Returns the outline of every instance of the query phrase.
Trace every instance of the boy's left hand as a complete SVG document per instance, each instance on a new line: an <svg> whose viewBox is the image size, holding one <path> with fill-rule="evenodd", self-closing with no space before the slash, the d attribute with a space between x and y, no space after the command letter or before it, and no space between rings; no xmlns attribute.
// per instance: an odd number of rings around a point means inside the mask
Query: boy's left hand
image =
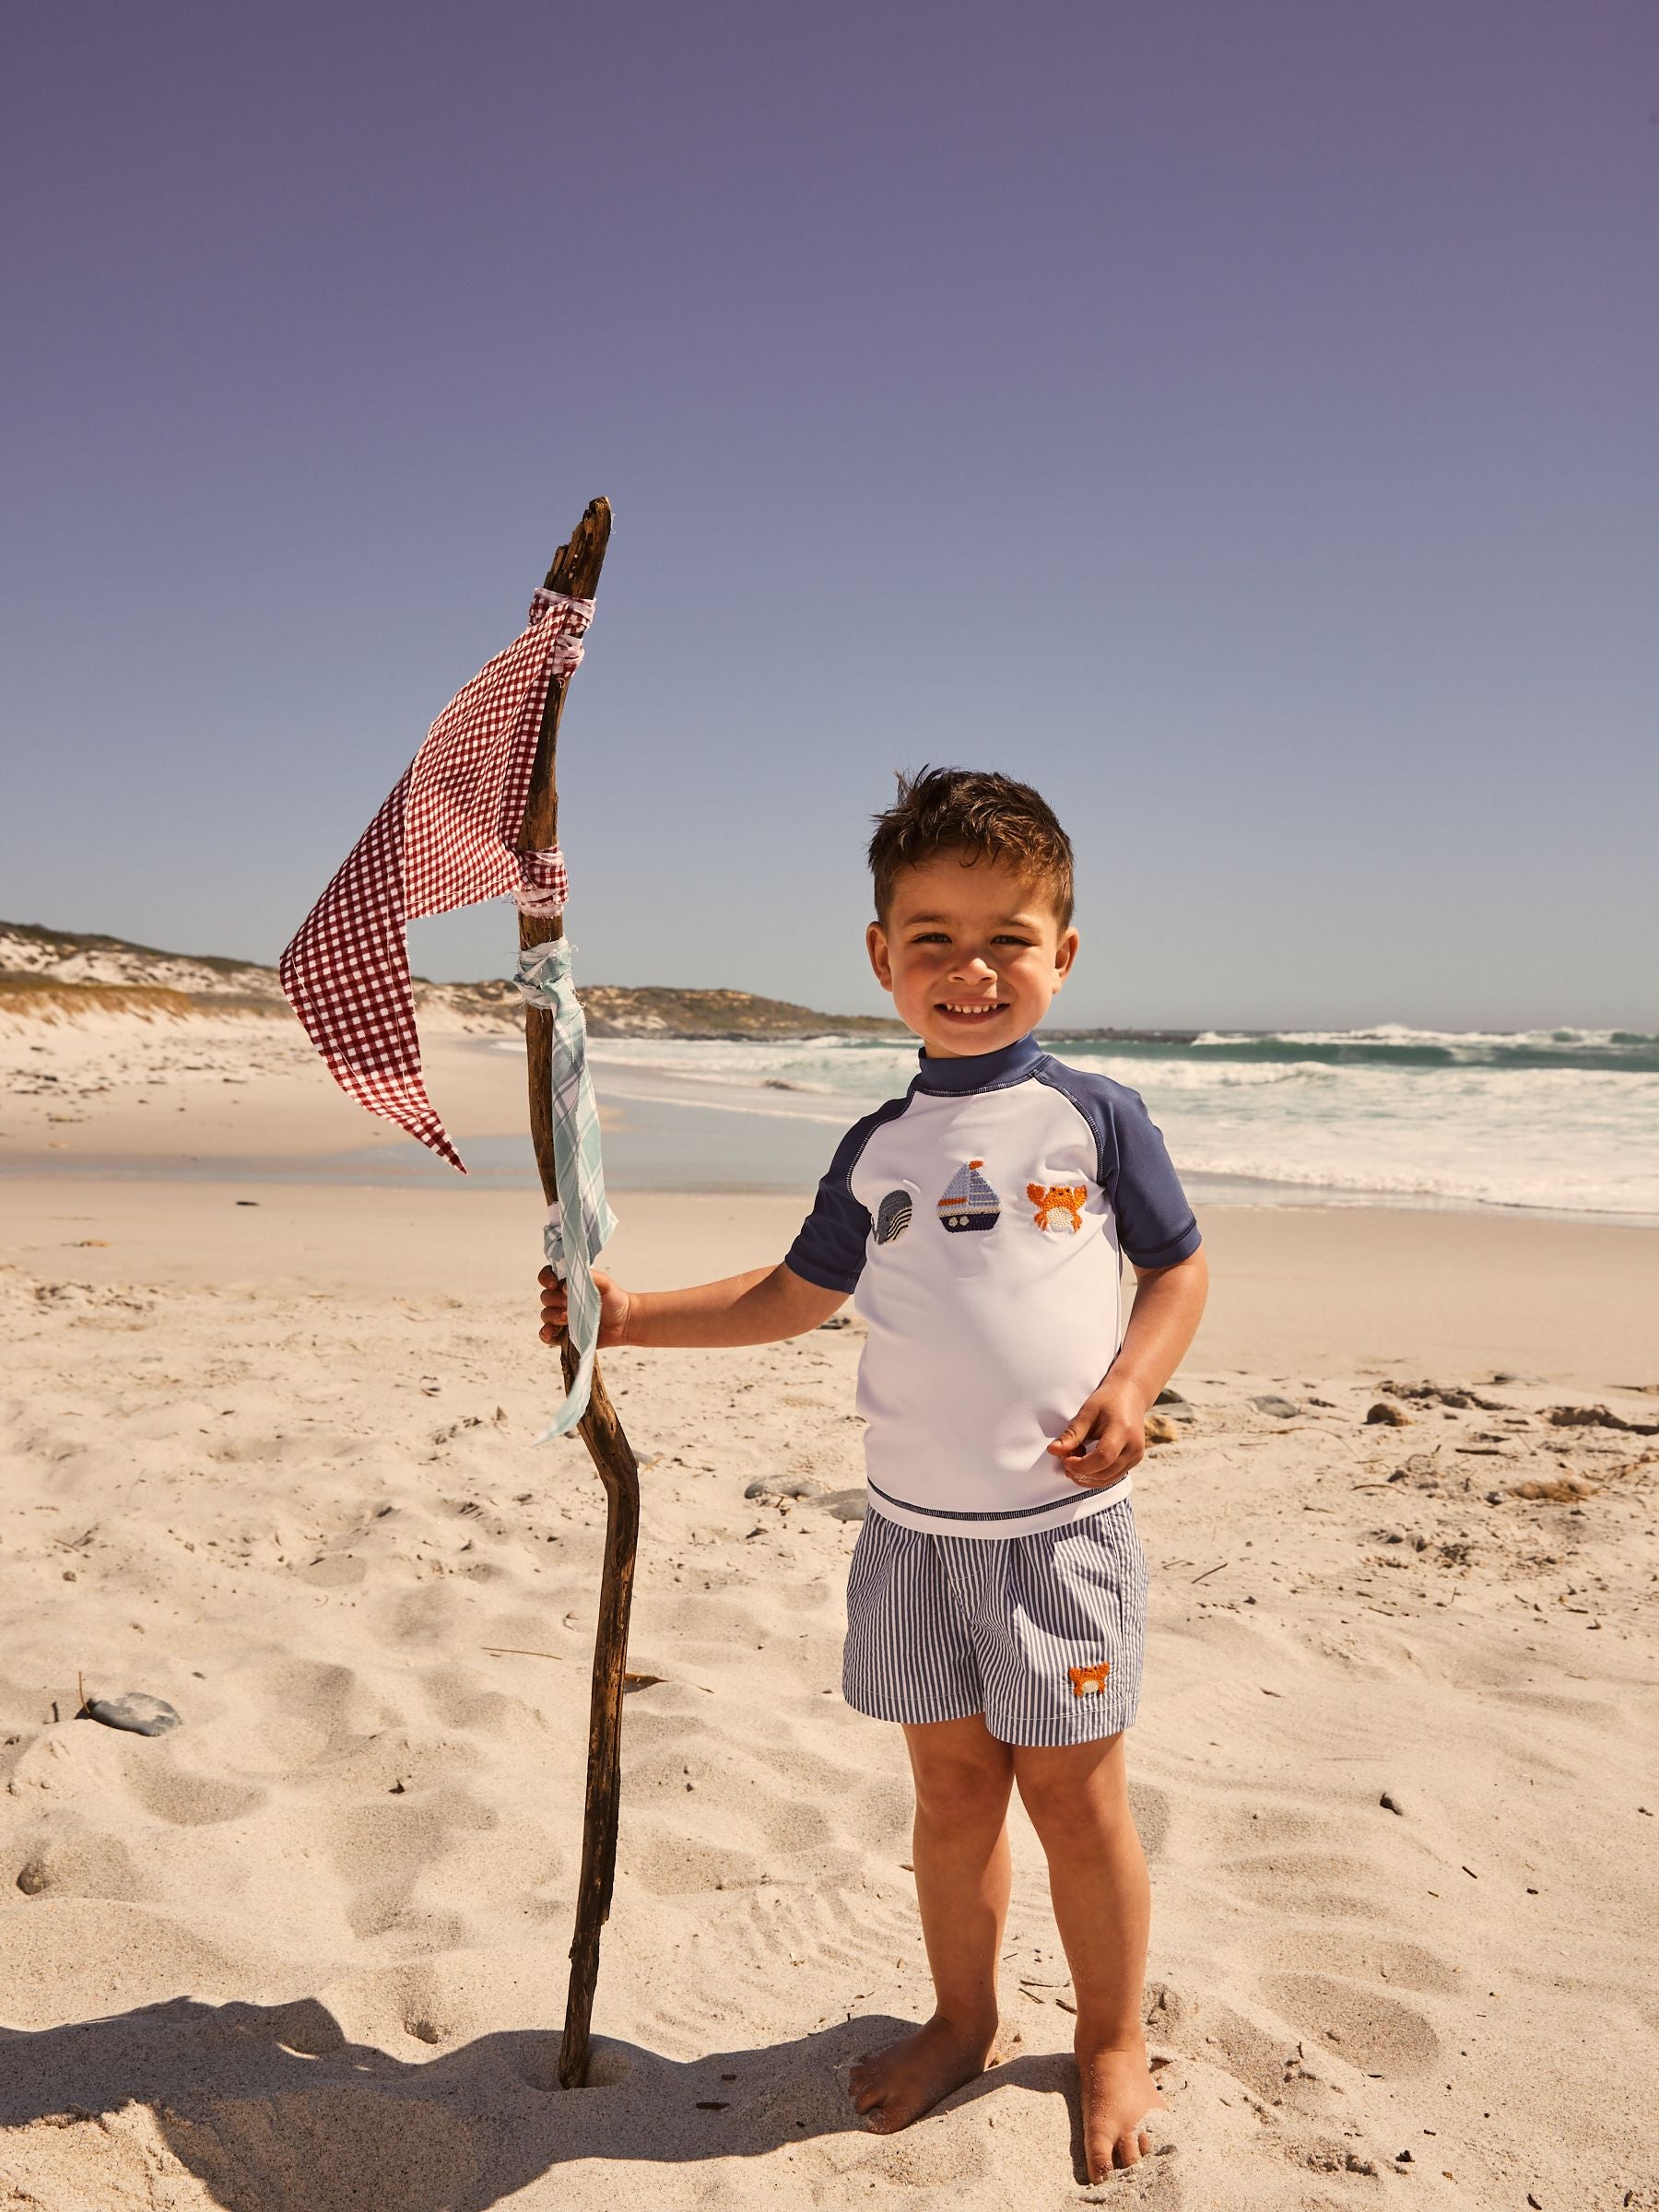
<svg viewBox="0 0 1659 2212"><path fill-rule="evenodd" d="M1146 1396L1135 1383L1109 1375L1086 1401L1075 1418L1046 1449L1061 1462L1065 1473L1081 1487L1106 1487L1119 1480L1141 1461L1146 1452L1145 1425L1147 1407Z"/></svg>

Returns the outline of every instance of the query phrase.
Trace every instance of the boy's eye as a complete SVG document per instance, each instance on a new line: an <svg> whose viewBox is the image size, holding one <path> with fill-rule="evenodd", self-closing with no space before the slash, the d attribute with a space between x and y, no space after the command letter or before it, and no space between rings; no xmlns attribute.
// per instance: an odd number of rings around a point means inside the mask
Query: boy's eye
<svg viewBox="0 0 1659 2212"><path fill-rule="evenodd" d="M951 941L947 933L943 931L931 931L914 934L910 941L912 945L947 944ZM1010 932L994 935L992 942L1004 945L1012 945L1022 947L1029 947L1034 941Z"/></svg>

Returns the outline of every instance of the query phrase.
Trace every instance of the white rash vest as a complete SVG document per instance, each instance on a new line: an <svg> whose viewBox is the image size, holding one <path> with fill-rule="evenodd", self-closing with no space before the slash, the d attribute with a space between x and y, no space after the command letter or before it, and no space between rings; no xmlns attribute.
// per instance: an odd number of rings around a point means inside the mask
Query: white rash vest
<svg viewBox="0 0 1659 2212"><path fill-rule="evenodd" d="M1198 1249L1201 1234L1158 1131L1135 1091L1055 1060L1030 1036L996 1053L946 1060L923 1053L910 1091L857 1123L841 1141L785 1264L809 1283L853 1296L868 1330L858 1384L871 1507L900 1524L935 1534L1001 1538L1048 1530L1112 1504L1128 1493L1128 1477L1106 1490L1076 1486L1046 1449L1101 1381L1120 1347L1122 1257L1148 1269L1174 1265Z"/></svg>

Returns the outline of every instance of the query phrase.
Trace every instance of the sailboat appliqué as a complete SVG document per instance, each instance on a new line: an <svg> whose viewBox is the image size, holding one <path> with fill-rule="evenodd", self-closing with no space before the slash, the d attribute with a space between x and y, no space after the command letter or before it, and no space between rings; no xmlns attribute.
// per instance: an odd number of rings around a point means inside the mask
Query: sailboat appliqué
<svg viewBox="0 0 1659 2212"><path fill-rule="evenodd" d="M994 1228L1000 1216L1001 1201L997 1193L980 1171L984 1164L982 1159L969 1159L959 1169L937 1203L941 1225L949 1232L987 1231Z"/></svg>

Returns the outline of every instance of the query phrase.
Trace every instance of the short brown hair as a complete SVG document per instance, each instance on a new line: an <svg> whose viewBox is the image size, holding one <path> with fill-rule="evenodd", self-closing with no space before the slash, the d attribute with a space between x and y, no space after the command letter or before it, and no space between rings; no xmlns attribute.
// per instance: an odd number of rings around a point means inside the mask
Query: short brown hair
<svg viewBox="0 0 1659 2212"><path fill-rule="evenodd" d="M1052 809L1034 789L998 772L924 767L912 776L900 775L896 804L875 818L876 828L868 851L878 916L887 918L899 872L947 853L1006 861L1028 874L1052 901L1063 930L1070 926L1074 898L1074 865L1071 843Z"/></svg>

